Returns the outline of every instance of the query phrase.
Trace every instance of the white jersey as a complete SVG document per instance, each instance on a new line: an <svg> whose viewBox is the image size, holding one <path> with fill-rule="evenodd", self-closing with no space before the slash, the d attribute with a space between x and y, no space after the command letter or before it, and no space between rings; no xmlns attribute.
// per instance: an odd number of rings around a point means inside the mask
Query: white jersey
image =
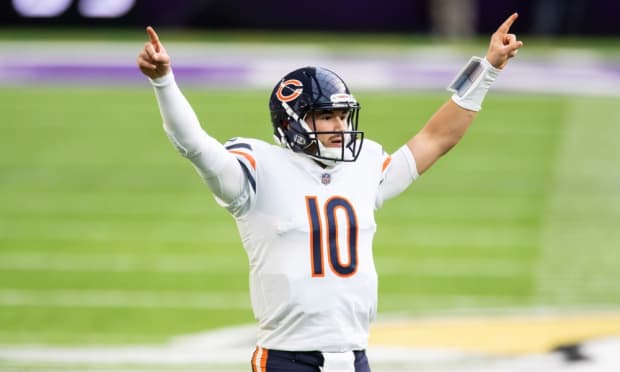
<svg viewBox="0 0 620 372"><path fill-rule="evenodd" d="M250 265L250 288L253 311L259 323L258 347L277 350L337 352L366 349L369 326L377 311L377 276L373 260L372 241L376 229L374 212L384 201L402 192L418 176L413 156L405 144L390 157L376 142L365 139L358 160L324 168L308 156L255 139L233 139L223 146L203 131L193 110L178 88L171 73L161 78L152 80L167 134L180 153L190 160L218 200L235 218Z"/></svg>
<svg viewBox="0 0 620 372"><path fill-rule="evenodd" d="M250 292L255 315L259 322L258 345L265 348L296 351L311 350L334 352L365 349L367 345L369 323L374 319L377 308L377 276L373 260L372 243L376 229L374 210L382 204L380 187L391 158L379 145L366 139L359 157L355 163L342 162L333 167L323 168L307 156L257 140L236 139L225 144L226 148L236 155L246 174L253 196L243 199L247 206L241 209L233 200L229 208L235 217L250 264Z"/></svg>

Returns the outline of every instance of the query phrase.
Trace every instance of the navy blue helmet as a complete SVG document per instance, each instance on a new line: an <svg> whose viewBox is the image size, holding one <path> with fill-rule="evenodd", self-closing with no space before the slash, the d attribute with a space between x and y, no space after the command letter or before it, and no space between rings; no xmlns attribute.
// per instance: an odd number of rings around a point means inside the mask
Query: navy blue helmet
<svg viewBox="0 0 620 372"><path fill-rule="evenodd" d="M359 155L363 143L364 133L358 130L358 122L360 105L351 94L345 82L335 73L327 69L319 67L304 67L291 72L285 76L276 84L271 95L269 105L275 138L282 145L287 147L296 152L302 152L324 163L332 164L339 161L355 161ZM344 110L348 112L347 119L347 127L346 131L330 132L317 132L313 121L314 113L326 110ZM318 134L329 134L342 135L341 148L326 147L318 139Z"/></svg>

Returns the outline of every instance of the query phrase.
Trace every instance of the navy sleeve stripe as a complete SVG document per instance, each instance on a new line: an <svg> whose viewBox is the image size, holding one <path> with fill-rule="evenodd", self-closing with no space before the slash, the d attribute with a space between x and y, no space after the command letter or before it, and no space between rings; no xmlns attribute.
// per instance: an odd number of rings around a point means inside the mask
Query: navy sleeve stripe
<svg viewBox="0 0 620 372"><path fill-rule="evenodd" d="M249 144L245 143L236 143L231 145L226 146L224 147L228 150L240 148L244 148L250 150L251 152L252 148Z"/></svg>
<svg viewBox="0 0 620 372"><path fill-rule="evenodd" d="M245 174L252 187L253 191L256 192L256 184L254 176L252 174L249 170L247 166L242 161L238 159L239 163L242 167L243 171Z"/></svg>

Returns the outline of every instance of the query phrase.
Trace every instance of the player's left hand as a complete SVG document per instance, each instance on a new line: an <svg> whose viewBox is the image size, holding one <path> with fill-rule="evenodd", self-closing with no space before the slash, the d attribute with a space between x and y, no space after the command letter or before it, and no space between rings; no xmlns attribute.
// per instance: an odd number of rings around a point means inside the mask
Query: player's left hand
<svg viewBox="0 0 620 372"><path fill-rule="evenodd" d="M516 56L519 50L523 45L522 41L518 40L515 34L509 32L512 25L518 17L518 13L514 13L509 17L508 17L492 36L490 42L488 51L486 57L490 64L499 69L504 68L510 58L512 58Z"/></svg>

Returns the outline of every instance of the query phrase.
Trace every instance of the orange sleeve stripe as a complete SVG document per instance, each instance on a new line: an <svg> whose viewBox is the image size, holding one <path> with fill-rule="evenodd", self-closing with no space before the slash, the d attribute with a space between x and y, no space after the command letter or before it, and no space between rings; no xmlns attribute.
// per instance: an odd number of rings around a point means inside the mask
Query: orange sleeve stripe
<svg viewBox="0 0 620 372"><path fill-rule="evenodd" d="M382 167L382 171L386 171L385 170L389 165L391 162L391 156L387 155L389 156L384 160Z"/></svg>
<svg viewBox="0 0 620 372"><path fill-rule="evenodd" d="M254 158L251 155L241 151L231 150L228 151L231 153L232 153L243 156L244 157L250 162L250 164L255 171L256 169L256 162Z"/></svg>

